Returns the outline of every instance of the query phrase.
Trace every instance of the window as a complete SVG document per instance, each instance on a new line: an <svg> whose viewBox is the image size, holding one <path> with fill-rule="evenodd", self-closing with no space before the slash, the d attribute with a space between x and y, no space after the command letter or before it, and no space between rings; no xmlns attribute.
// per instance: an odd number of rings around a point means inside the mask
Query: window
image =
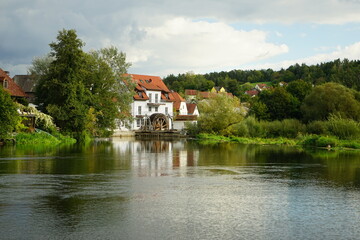
<svg viewBox="0 0 360 240"><path fill-rule="evenodd" d="M6 80L4 80L3 86L4 88L8 88L8 81Z"/></svg>
<svg viewBox="0 0 360 240"><path fill-rule="evenodd" d="M152 102L152 93L149 93L149 101Z"/></svg>
<svg viewBox="0 0 360 240"><path fill-rule="evenodd" d="M158 107L155 107L155 112L158 112Z"/></svg>
<svg viewBox="0 0 360 240"><path fill-rule="evenodd" d="M155 94L155 103L158 103L158 94Z"/></svg>
<svg viewBox="0 0 360 240"><path fill-rule="evenodd" d="M165 107L165 114L168 114L168 107Z"/></svg>
<svg viewBox="0 0 360 240"><path fill-rule="evenodd" d="M137 127L140 127L141 125L141 120L139 119L137 119L136 122Z"/></svg>
<svg viewBox="0 0 360 240"><path fill-rule="evenodd" d="M141 106L138 106L138 115L141 115Z"/></svg>
<svg viewBox="0 0 360 240"><path fill-rule="evenodd" d="M149 112L152 112L152 107L149 107Z"/></svg>

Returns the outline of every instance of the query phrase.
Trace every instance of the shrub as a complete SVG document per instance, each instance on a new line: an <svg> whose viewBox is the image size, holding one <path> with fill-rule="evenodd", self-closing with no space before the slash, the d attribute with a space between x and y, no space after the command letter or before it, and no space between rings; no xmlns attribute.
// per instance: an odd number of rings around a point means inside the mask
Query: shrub
<svg viewBox="0 0 360 240"><path fill-rule="evenodd" d="M327 129L331 135L337 136L340 139L356 139L360 137L360 128L359 123L351 119L344 119L339 116L333 115L329 118L329 119L326 125L327 125Z"/></svg>
<svg viewBox="0 0 360 240"><path fill-rule="evenodd" d="M306 126L296 119L284 119L282 122L282 131L281 136L288 138L296 138L300 133L304 133L306 130Z"/></svg>
<svg viewBox="0 0 360 240"><path fill-rule="evenodd" d="M241 121L243 122L237 124L233 126L234 131L234 135L241 137L249 137L249 131L248 126L247 126L245 121Z"/></svg>
<svg viewBox="0 0 360 240"><path fill-rule="evenodd" d="M247 117L243 122L247 127L247 129L249 137L266 137L266 130L265 130L263 122L257 120L253 117Z"/></svg>
<svg viewBox="0 0 360 240"><path fill-rule="evenodd" d="M306 132L310 134L327 135L328 133L327 129L327 125L325 121L313 121L309 123L308 123L306 127Z"/></svg>
<svg viewBox="0 0 360 240"><path fill-rule="evenodd" d="M302 145L306 146L323 147L327 147L329 146L334 147L337 145L338 139L334 137L324 136L314 135L310 135L303 138Z"/></svg>

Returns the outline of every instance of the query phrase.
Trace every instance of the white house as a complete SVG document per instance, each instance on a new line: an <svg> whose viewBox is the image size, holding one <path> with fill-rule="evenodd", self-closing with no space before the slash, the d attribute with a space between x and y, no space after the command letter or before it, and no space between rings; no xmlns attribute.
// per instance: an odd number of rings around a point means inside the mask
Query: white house
<svg viewBox="0 0 360 240"><path fill-rule="evenodd" d="M118 131L154 130L183 129L183 126L178 127L175 123L178 115L187 115L188 113L185 100L177 93L169 90L160 77L156 76L143 75L131 74L127 74L136 85L135 88L135 94L133 97L134 101L131 105L131 114L134 120L129 125L131 126L127 127L123 124L120 124Z"/></svg>

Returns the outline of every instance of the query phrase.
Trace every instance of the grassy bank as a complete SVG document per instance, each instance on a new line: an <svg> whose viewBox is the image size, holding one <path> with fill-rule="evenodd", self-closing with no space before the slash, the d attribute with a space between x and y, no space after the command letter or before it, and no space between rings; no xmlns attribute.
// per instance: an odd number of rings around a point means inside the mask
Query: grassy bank
<svg viewBox="0 0 360 240"><path fill-rule="evenodd" d="M39 145L37 144L46 145L50 145L67 144L71 144L76 143L76 140L72 138L63 135L59 133L55 133L52 135L46 132L40 131L42 132L30 133L20 133L16 134L15 139L16 144L19 145Z"/></svg>
<svg viewBox="0 0 360 240"><path fill-rule="evenodd" d="M284 138L280 137L276 138L263 138L253 137L255 138L247 137L233 137L235 136L227 137L218 135L208 134L199 134L196 139L204 143L231 142L241 143L246 144L274 145L300 146L307 147L313 147L335 149L360 149L360 141L356 140L341 140L335 137L327 136L316 135L312 135L300 136L294 139L292 138Z"/></svg>

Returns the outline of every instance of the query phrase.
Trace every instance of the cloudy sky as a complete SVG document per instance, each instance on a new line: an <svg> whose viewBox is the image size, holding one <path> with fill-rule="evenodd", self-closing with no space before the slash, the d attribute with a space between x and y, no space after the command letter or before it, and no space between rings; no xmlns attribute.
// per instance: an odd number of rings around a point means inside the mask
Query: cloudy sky
<svg viewBox="0 0 360 240"><path fill-rule="evenodd" d="M78 35L86 44L84 50L98 49L114 45L127 54L127 60L133 64L128 73L156 75L164 77L171 73L175 74L188 72L203 73L236 69L286 68L293 63L315 64L341 58L360 59L360 0L216 0L68 0L0 0L0 68L10 71L10 75L25 74L34 57L44 55L50 51L49 44L56 39L58 31L62 29L75 29Z"/></svg>

